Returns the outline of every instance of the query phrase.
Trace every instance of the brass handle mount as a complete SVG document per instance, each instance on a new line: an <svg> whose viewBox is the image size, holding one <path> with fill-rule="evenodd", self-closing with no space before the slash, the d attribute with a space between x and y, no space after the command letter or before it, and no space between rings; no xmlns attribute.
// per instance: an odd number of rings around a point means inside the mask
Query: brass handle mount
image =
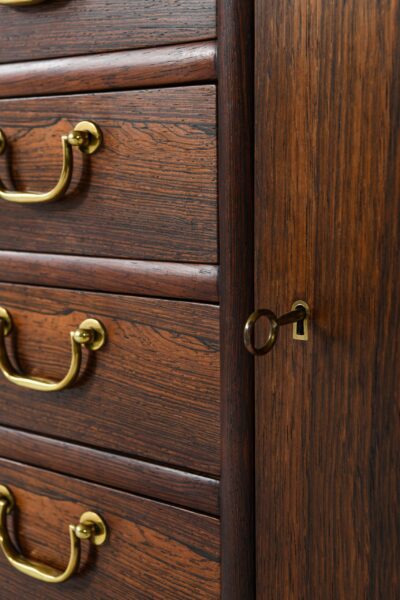
<svg viewBox="0 0 400 600"><path fill-rule="evenodd" d="M56 185L48 192L22 192L7 190L0 180L0 198L6 201L22 204L31 204L46 203L54 201L64 196L70 184L73 170L73 156L72 147L78 147L82 153L89 154L95 153L100 147L102 143L102 133L98 126L92 122L88 121L82 121L76 125L72 131L65 135L61 136L62 149L63 155L63 163L60 177ZM4 133L0 128L0 155L5 152L7 145L7 140Z"/></svg>
<svg viewBox="0 0 400 600"><path fill-rule="evenodd" d="M284 314L278 317L274 312L268 309L260 309L252 313L245 324L244 333L244 343L247 350L252 354L256 356L264 355L270 352L277 342L280 327L289 324L294 324L293 333L293 338L300 340L308 340L308 320L310 316L310 310L307 303L299 300L294 303L290 312ZM261 318L265 318L269 321L270 327L268 338L262 346L257 347L255 343L255 327L257 323ZM297 326L298 322L302 324L302 331L298 333Z"/></svg>
<svg viewBox="0 0 400 600"><path fill-rule="evenodd" d="M70 549L70 555L67 567L64 571L60 571L50 566L26 558L15 549L7 530L7 515L11 514L15 507L14 496L6 486L0 484L0 546L8 562L18 571L30 577L46 583L62 583L71 578L77 571L79 567L81 550L81 541L86 540L97 546L103 545L109 535L104 521L97 513L91 512L82 513L78 525L69 525Z"/></svg>
<svg viewBox="0 0 400 600"><path fill-rule="evenodd" d="M4 308L0 306L0 370L8 381L18 386L38 391L47 392L53 392L60 391L69 387L75 382L79 374L82 358L82 348L85 347L89 350L96 351L103 347L106 341L106 332L105 328L101 322L95 319L87 319L82 322L76 330L70 332L71 352L72 353L70 365L67 373L61 381L54 381L50 379L24 376L15 371L8 357L4 339L11 333L13 326L12 318L9 312Z"/></svg>

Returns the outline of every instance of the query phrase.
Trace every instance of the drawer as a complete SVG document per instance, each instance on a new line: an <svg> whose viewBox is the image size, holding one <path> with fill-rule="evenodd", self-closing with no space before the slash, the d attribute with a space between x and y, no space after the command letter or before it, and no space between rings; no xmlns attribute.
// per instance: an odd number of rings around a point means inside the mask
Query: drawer
<svg viewBox="0 0 400 600"><path fill-rule="evenodd" d="M77 382L70 388L62 391L48 392L26 389L10 382L0 373L0 424L47 435L218 476L220 467L220 399L219 308L212 305L116 295L2 284L0 288L0 305L8 310L14 323L14 332L5 339L9 359L18 363L22 372L33 376L61 380L67 372L71 359L70 331L75 330L85 318L99 319L106 327L108 339L104 347L96 352L82 351L83 362Z"/></svg>
<svg viewBox="0 0 400 600"><path fill-rule="evenodd" d="M0 127L6 136L8 150L0 159L0 178L7 190L48 192L60 177L62 162L61 136L67 134L79 121L94 121L103 133L103 144L97 153L88 156L75 148L72 180L64 197L53 202L41 204L17 204L0 199L2 221L0 244L2 249L79 255L208 263L217 263L217 165L216 136L216 91L213 85L201 86L11 100L0 100Z"/></svg>
<svg viewBox="0 0 400 600"><path fill-rule="evenodd" d="M69 56L132 48L148 47L173 43L209 39L216 36L216 0L112 0L47 0L36 6L13 7L0 5L1 34L0 39L0 62L11 62L49 57Z"/></svg>
<svg viewBox="0 0 400 600"><path fill-rule="evenodd" d="M70 553L68 526L77 524L82 513L89 511L97 512L104 520L108 528L108 540L97 548L88 541L81 541L82 554L78 572L62 584L42 583L14 570L0 551L0 574L2 598L66 599L91 599L170 600L209 600L220 597L220 565L219 520L100 486L6 460L0 460L0 483L7 486L13 495L18 512L18 519L13 520L12 515L7 517L7 532L17 538L24 556L63 571L66 567Z"/></svg>

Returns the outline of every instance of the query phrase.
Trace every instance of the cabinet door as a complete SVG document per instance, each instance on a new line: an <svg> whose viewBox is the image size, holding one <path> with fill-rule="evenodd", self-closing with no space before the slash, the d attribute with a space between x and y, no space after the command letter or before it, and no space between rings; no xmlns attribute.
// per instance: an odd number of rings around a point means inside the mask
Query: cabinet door
<svg viewBox="0 0 400 600"><path fill-rule="evenodd" d="M259 600L399 599L399 500L400 316L399 305L400 121L400 0L338 0L334 2L287 0L256 0L256 45L257 78L256 121L256 308L268 308L279 314L288 311L295 300L307 300L312 312L308 342L294 341L291 326L283 327L276 345L270 353L257 359L257 560Z"/></svg>

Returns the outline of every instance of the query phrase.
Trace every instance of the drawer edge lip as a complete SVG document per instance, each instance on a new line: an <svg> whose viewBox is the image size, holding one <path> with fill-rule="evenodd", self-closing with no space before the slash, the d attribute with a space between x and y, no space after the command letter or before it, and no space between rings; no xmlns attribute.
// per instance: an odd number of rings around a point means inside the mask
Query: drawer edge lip
<svg viewBox="0 0 400 600"><path fill-rule="evenodd" d="M0 251L1 281L5 283L31 285L107 293L112 293L212 303L219 303L219 266L210 264L179 263L156 261L150 261L65 255L59 255L10 251Z"/></svg>
<svg viewBox="0 0 400 600"><path fill-rule="evenodd" d="M219 501L220 481L203 475L195 474L133 458L112 454L108 452L23 431L0 426L0 458L68 476L156 501L160 501L169 505L196 511L216 518L220 515Z"/></svg>
<svg viewBox="0 0 400 600"><path fill-rule="evenodd" d="M88 93L111 90L133 89L216 81L217 77L216 59L217 53L217 40L207 40L198 42L133 50L129 50L90 55L38 60L23 62L0 64L0 98L30 97L84 92Z"/></svg>

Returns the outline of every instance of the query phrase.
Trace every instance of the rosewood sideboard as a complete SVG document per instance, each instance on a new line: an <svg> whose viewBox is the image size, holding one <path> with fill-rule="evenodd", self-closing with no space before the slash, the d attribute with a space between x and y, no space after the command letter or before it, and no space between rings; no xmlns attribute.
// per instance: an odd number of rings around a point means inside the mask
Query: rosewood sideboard
<svg viewBox="0 0 400 600"><path fill-rule="evenodd" d="M400 58L400 0L0 0L0 600L88 600L398 600L400 596L399 340Z"/></svg>
<svg viewBox="0 0 400 600"><path fill-rule="evenodd" d="M253 364L243 344L243 324L253 308L252 238L253 171L253 8L250 2L205 0L46 0L41 2L0 0L0 213L0 444L1 598L70 598L200 599L252 597L254 588L253 467Z"/></svg>

